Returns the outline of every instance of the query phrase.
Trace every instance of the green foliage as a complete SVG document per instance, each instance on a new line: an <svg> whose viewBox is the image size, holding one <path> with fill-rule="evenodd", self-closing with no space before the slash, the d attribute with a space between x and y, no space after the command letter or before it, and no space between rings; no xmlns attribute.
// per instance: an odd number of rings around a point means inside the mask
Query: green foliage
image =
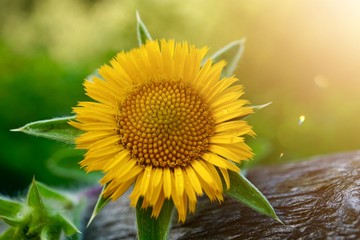
<svg viewBox="0 0 360 240"><path fill-rule="evenodd" d="M27 233L48 237L52 234L58 236L63 230L68 236L78 231L73 223L62 214L50 215L46 207L57 208L53 203L56 202L62 204L73 204L61 195L42 185L36 185L34 181L30 188L27 199L27 205L32 209L31 218L37 225L26 225L30 228ZM151 208L142 209L142 201L139 201L136 208L136 212L138 229L138 236L140 240L149 239L167 239L169 231L174 206L172 200L166 200L157 219L153 218ZM34 122L27 124L23 127L13 130L26 133L31 135L43 137L68 143L74 143L75 138L79 136L82 132L67 123L76 118L72 116ZM280 221L277 217L273 209L270 204L257 188L250 183L244 176L230 172L231 185L226 193L241 202L261 213ZM244 39L231 43L218 51L211 57L215 62L224 57L228 64L223 73L224 77L233 75L235 69L242 55L244 47ZM137 12L137 34L139 45L143 44L148 40L152 39L145 25ZM88 226L95 217L108 203L111 199L103 197L103 192L106 188L106 184L103 188L88 224ZM59 168L56 160L55 164L51 165L54 170L61 172L61 167ZM255 110L259 110L268 105L268 103L263 105L254 107ZM89 76L89 80L98 73L96 72ZM43 198L50 200L45 205ZM57 228L52 225L52 221L56 223ZM49 219L45 225L43 219ZM15 212L10 212L9 215L13 216ZM15 207L17 203L12 203Z"/></svg>
<svg viewBox="0 0 360 240"><path fill-rule="evenodd" d="M64 142L70 144L74 144L75 138L79 136L82 132L76 128L75 128L67 123L75 118L75 116L71 116L67 117L56 118L48 120L43 120L30 123L22 127L17 129L13 129L12 131L17 131L22 132L27 134L51 139Z"/></svg>
<svg viewBox="0 0 360 240"><path fill-rule="evenodd" d="M281 222L277 216L273 208L264 195L248 180L242 175L231 171L229 171L229 175L231 184L230 183L230 188L224 192L229 196L251 208L260 213L270 217L280 222Z"/></svg>
<svg viewBox="0 0 360 240"><path fill-rule="evenodd" d="M1 219L10 225L14 225L18 224L21 220L23 215L18 213L22 212L28 212L28 208L25 207L19 202L4 198L0 197L0 219Z"/></svg>
<svg viewBox="0 0 360 240"><path fill-rule="evenodd" d="M76 233L80 233L78 227L80 224L78 214L79 216L85 206L85 202L72 198L61 192L55 190L33 180L32 184L31 184L24 202L19 202L4 198L0 198L0 218L10 226L6 231L0 234L0 240L18 240L37 239L44 240L51 239L53 240L60 239L62 232L67 236L71 236L75 240L80 239Z"/></svg>
<svg viewBox="0 0 360 240"><path fill-rule="evenodd" d="M104 185L101 192L99 196L96 204L92 214L88 222L87 226L89 226L98 213L110 202L110 198L107 198L103 197L103 193L107 185Z"/></svg>
<svg viewBox="0 0 360 240"><path fill-rule="evenodd" d="M140 46L146 43L147 40L152 40L151 36L145 25L142 21L138 12L136 12L137 22L137 37L139 46Z"/></svg>

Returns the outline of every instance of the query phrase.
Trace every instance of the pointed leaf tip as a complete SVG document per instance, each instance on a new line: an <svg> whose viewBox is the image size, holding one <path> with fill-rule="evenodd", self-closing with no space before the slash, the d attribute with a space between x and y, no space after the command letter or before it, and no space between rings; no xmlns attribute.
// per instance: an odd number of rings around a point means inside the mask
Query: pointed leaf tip
<svg viewBox="0 0 360 240"><path fill-rule="evenodd" d="M264 103L266 104L252 106L252 108L256 111L260 110L272 104L272 102L267 102L269 103Z"/></svg>
<svg viewBox="0 0 360 240"><path fill-rule="evenodd" d="M45 207L41 198L38 188L36 184L35 178L33 178L32 182L29 189L27 197L27 204L31 207L32 207L38 211L44 211L45 209Z"/></svg>
<svg viewBox="0 0 360 240"><path fill-rule="evenodd" d="M137 25L137 35L139 46L140 46L146 43L146 41L151 40L152 40L152 38L146 26L141 19L140 15L138 11L136 11Z"/></svg>
<svg viewBox="0 0 360 240"><path fill-rule="evenodd" d="M110 199L111 198L107 198L103 197L103 192L104 192L107 185L106 183L103 187L101 192L99 196L96 204L92 214L87 224L87 228L90 225L98 213L109 203Z"/></svg>
<svg viewBox="0 0 360 240"><path fill-rule="evenodd" d="M248 180L242 175L231 171L229 171L229 175L231 184L230 189L226 190L226 194L238 201L253 209L259 213L263 214L270 217L279 222L282 223L276 214L273 208L264 195Z"/></svg>
<svg viewBox="0 0 360 240"><path fill-rule="evenodd" d="M23 130L23 128L19 128L15 129L10 129L11 132L22 132Z"/></svg>
<svg viewBox="0 0 360 240"><path fill-rule="evenodd" d="M77 233L82 234L80 230L76 227L74 223L68 219L64 215L60 214L58 217L62 224L62 227L66 235L71 235L75 233Z"/></svg>
<svg viewBox="0 0 360 240"><path fill-rule="evenodd" d="M68 117L63 117L46 120L42 120L34 122L29 123L22 127L14 129L10 131L17 132L22 132L30 135L47 138L67 143L74 144L75 138L82 134L82 131L78 129L71 126L68 122L75 119L75 116L70 116Z"/></svg>

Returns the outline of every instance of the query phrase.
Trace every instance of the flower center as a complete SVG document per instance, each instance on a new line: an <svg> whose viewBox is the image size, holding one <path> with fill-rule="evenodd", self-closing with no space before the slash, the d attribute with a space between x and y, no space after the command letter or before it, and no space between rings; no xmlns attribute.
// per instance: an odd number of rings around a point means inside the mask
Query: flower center
<svg viewBox="0 0 360 240"><path fill-rule="evenodd" d="M145 166L150 165L157 167L165 168L186 167L191 161L200 157L209 148L209 138L214 134L214 122L212 113L204 100L198 93L188 86L182 83L176 82L162 81L160 82L151 82L138 87L130 93L120 107L120 114L118 118L122 145L131 152L133 158L137 159L138 164Z"/></svg>

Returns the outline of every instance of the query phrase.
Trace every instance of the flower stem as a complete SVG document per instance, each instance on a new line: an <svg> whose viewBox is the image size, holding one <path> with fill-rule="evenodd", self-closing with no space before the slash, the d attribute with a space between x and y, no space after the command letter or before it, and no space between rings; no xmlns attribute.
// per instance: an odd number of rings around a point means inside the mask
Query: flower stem
<svg viewBox="0 0 360 240"><path fill-rule="evenodd" d="M170 200L166 200L164 203L160 213L157 219L151 216L152 208L145 209L141 208L142 204L142 198L138 203L136 209L136 213L138 232L138 240L164 240L168 239L168 236L171 225L172 214L174 206L173 202Z"/></svg>

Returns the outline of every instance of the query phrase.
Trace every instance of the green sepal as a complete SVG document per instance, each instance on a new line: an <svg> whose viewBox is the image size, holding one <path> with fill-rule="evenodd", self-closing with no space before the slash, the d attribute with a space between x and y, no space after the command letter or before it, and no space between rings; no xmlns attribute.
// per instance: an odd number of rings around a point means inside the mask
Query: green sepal
<svg viewBox="0 0 360 240"><path fill-rule="evenodd" d="M71 235L75 233L82 233L79 230L68 218L61 214L58 215L58 220L61 224L61 226L66 235Z"/></svg>
<svg viewBox="0 0 360 240"><path fill-rule="evenodd" d="M28 209L19 202L8 199L1 197L0 198L0 219L1 219L8 224L13 226L23 221L27 214L26 215Z"/></svg>
<svg viewBox="0 0 360 240"><path fill-rule="evenodd" d="M145 41L152 40L152 38L146 26L141 19L140 16L139 12L137 10L136 14L137 22L137 37L139 46L141 46L147 42Z"/></svg>
<svg viewBox="0 0 360 240"><path fill-rule="evenodd" d="M40 238L40 240L60 239L61 235L61 229L47 226L45 226L45 227L41 229Z"/></svg>
<svg viewBox="0 0 360 240"><path fill-rule="evenodd" d="M79 136L83 133L82 131L69 125L68 122L75 119L75 116L71 116L67 117L64 117L38 121L26 124L26 125L20 128L11 130L12 131L17 131L25 133L30 135L47 138L55 140L64 142L70 144L74 144L75 138Z"/></svg>
<svg viewBox="0 0 360 240"><path fill-rule="evenodd" d="M103 187L101 192L98 198L97 202L90 218L88 222L87 226L89 226L99 212L110 202L110 198L107 198L103 197L103 193L105 190L107 185L106 183Z"/></svg>
<svg viewBox="0 0 360 240"><path fill-rule="evenodd" d="M225 190L225 194L240 202L253 209L259 213L271 217L277 221L282 222L277 216L273 208L264 195L248 180L242 175L232 171L229 171L229 175L231 184L229 189Z"/></svg>
<svg viewBox="0 0 360 240"><path fill-rule="evenodd" d="M172 200L165 200L159 215L156 220L152 215L152 208L150 207L143 209L142 206L142 199L140 199L137 204L136 209L136 214L138 233L138 240L164 240L168 239L169 231L171 226L171 222L174 205Z"/></svg>
<svg viewBox="0 0 360 240"><path fill-rule="evenodd" d="M6 199L0 198L0 214L7 215L4 217L0 217L6 223L11 226L7 231L0 235L0 239L12 239L16 240L29 239L59 239L63 236L62 232L71 239L78 240L80 235L74 233L80 233L80 232L73 222L80 226L80 217L86 205L85 199L77 197L72 198L63 192L59 192L33 180L29 188L26 198L23 202L18 202ZM13 236L10 238L7 236Z"/></svg>
<svg viewBox="0 0 360 240"><path fill-rule="evenodd" d="M33 179L32 183L30 186L27 197L27 205L32 208L40 214L41 211L42 213L45 209L43 202L40 196L40 194L38 188L34 179Z"/></svg>
<svg viewBox="0 0 360 240"><path fill-rule="evenodd" d="M71 197L69 196L64 192L58 191L60 190L55 190L39 182L36 182L36 186L39 193L44 199L45 202L47 207L56 207L63 206L63 208L68 209L69 209L75 206L74 205L75 200L71 200Z"/></svg>
<svg viewBox="0 0 360 240"><path fill-rule="evenodd" d="M221 60L226 60L227 64L224 68L222 73L222 77L229 77L233 75L236 68L242 56L244 51L245 40L244 38L230 43L213 54L210 58L215 62L217 62Z"/></svg>

